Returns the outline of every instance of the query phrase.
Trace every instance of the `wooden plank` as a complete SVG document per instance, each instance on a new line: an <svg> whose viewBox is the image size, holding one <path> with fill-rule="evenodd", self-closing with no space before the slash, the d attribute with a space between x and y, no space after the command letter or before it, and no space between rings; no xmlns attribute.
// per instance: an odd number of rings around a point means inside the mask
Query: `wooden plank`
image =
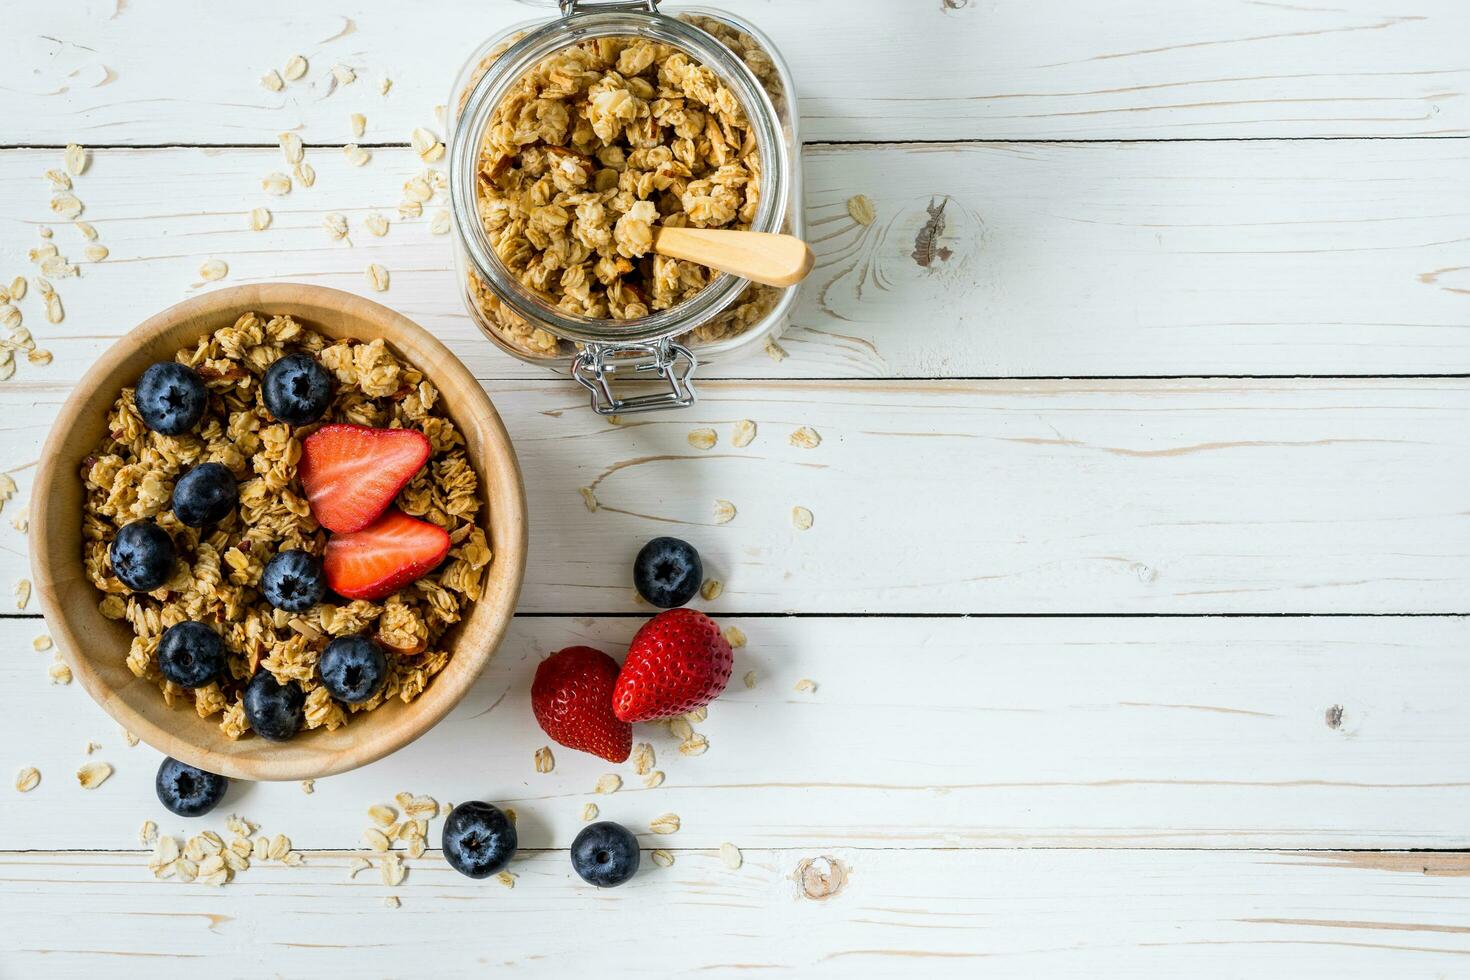
<svg viewBox="0 0 1470 980"><path fill-rule="evenodd" d="M532 547L520 609L532 612L636 613L629 564L640 543L657 534L676 533L695 543L725 587L713 609L741 613L1463 613L1470 576L1470 530L1452 463L1470 453L1470 381L1408 380L1129 382L722 382L705 384L699 406L612 426L586 409L584 395L565 386L523 381L488 385L520 455L528 492ZM0 388L0 457L12 461L26 499L37 448L66 391L13 382ZM742 418L758 424L758 438L744 450L730 446L731 425ZM22 550L0 551L0 582L25 574ZM722 441L708 452L687 444L693 427L715 426ZM817 449L794 448L788 436L801 425L814 426L823 441ZM731 500L738 516L723 526L714 519L716 499ZM799 505L814 513L811 530L794 530L792 512ZM589 514L580 487L592 487L601 509Z"/></svg>
<svg viewBox="0 0 1470 980"><path fill-rule="evenodd" d="M804 976L952 976L1143 976L1442 977L1460 974L1470 947L1462 909L1470 896L1470 864L1465 855L1256 852L746 850L741 868L730 871L708 852L679 852L672 868L649 868L619 890L599 892L574 879L563 852L530 853L515 862L516 888L462 878L437 859L425 858L398 890L401 908L383 907L390 890L363 874L349 884L346 854L308 854L304 866L253 866L218 893L204 885L151 881L139 853L0 854L0 901L7 909L8 940L0 964L16 977L197 976L201 956L238 965L289 962L292 975L334 974L370 955L374 975L416 975L431 956L435 975L480 974L490 963L529 976L732 975L758 969ZM817 900L800 884L806 861L828 876L840 865L842 887ZM809 875L812 893L831 891Z"/></svg>
<svg viewBox="0 0 1470 980"><path fill-rule="evenodd" d="M216 815L192 822L169 816L152 796L159 755L146 746L126 747L114 726L79 688L48 684L49 655L30 652L38 620L0 621L0 683L24 709L0 713L0 825L5 849L129 848L144 818L171 832L219 829L234 811L306 848L356 848L369 805L406 790L454 801L484 795L517 809L526 847L567 847L580 828L583 804L641 831L662 812L681 816L681 832L648 846L832 847L1466 847L1470 726L1454 678L1465 670L1470 622L1462 618L761 619L720 616L749 635L730 687L697 727L711 742L705 755L685 758L662 728L638 725L634 737L652 743L665 784L646 790L632 768L556 747L553 773L537 774L532 754L547 742L530 713L528 692L536 664L552 650L587 642L621 657L639 619L520 618L479 684L449 718L418 742L367 769L318 781L310 797L296 784L236 784ZM117 772L94 792L81 791L73 779L89 740ZM43 782L27 795L7 786L24 765L40 768ZM593 793L599 776L619 772L624 786L612 796ZM818 683L813 694L794 690L802 677Z"/></svg>
<svg viewBox="0 0 1470 980"><path fill-rule="evenodd" d="M1167 139L1212 137L1464 135L1470 128L1463 40L1470 32L1470 12L1454 0L1342 0L1329 6L1140 0L1126 7L1060 2L983 4L969 0L808 0L774 4L751 0L724 0L721 6L756 22L793 64L808 140L999 139ZM325 9L278 0L215 11L178 1L162 4L23 4L12 15L0 76L7 100L7 141L33 143L266 143L280 130L301 129L310 141L348 142L347 114L365 112L371 140L405 142L410 129L432 120L431 108L447 100L453 73L483 37L528 18L549 16L548 4L455 0L423 13L386 0L354 0ZM295 52L310 58L309 76L277 94L260 87L258 78ZM328 70L338 62L355 68L360 81L332 89ZM386 74L395 84L386 99L377 90Z"/></svg>
<svg viewBox="0 0 1470 980"><path fill-rule="evenodd" d="M1464 220L1470 209L1470 142L1439 140L922 147L843 146L810 151L806 165L808 218L820 263L802 292L785 345L793 357L778 366L760 352L704 366L704 376L864 377L1458 373L1470 371ZM34 291L21 305L27 323L56 355L55 364L33 376L75 379L111 341L152 313L204 287L197 270L210 257L229 263L228 284L275 279L311 282L371 294L437 332L481 378L551 377L546 368L521 364L485 342L465 313L453 271L450 238L430 235L427 218L395 225L384 239L366 233L362 220L374 209L395 216L403 181L420 168L409 150L378 150L369 166L352 169L335 149L310 150L318 183L279 199L261 193L260 178L283 165L275 150L166 150L98 152L76 189L111 256L58 283L68 314L63 324L47 324ZM59 152L0 151L0 277L26 272L36 226L50 224L44 169L59 165ZM945 231L927 268L913 258L931 206L943 206ZM845 201L859 191L874 200L879 220L866 229L849 218ZM321 223L330 211L349 217L352 245L330 239ZM63 253L81 262L84 241L63 224L53 238ZM391 271L390 291L372 294L364 272L371 261ZM276 215L269 231L250 232L245 212L260 204Z"/></svg>

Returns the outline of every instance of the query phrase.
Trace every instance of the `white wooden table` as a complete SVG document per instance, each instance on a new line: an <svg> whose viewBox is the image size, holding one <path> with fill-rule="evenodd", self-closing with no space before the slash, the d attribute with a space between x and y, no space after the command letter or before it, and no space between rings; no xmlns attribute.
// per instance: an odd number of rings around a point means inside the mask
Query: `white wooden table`
<svg viewBox="0 0 1470 980"><path fill-rule="evenodd" d="M1222 0L724 0L766 28L794 65L806 128L807 212L819 259L777 363L759 355L706 375L698 407L613 428L587 411L579 388L503 356L478 336L459 304L447 239L395 216L415 125L433 128L453 70L475 42L538 5L505 1L196 4L177 0L13 0L0 27L0 282L25 272L42 225L79 262L85 241L48 211L44 174L72 141L92 148L75 190L111 256L58 283L66 319L47 324L34 291L19 305L51 365L24 364L0 388L0 460L21 486L2 516L22 511L40 443L67 392L98 353L146 315L200 290L203 260L227 261L226 285L280 278L366 291L369 261L392 273L384 300L444 337L489 388L517 442L530 495L533 547L520 618L482 681L445 724L394 758L315 785L237 785L208 827L234 812L292 838L306 864L254 866L222 890L151 878L136 831L145 818L184 831L152 798L156 751L129 746L79 687L50 684L36 606L0 618L0 976L454 975L505 965L524 975L1049 975L1449 976L1470 963L1470 622L1470 6L1458 0L1338 0L1330 5ZM633 604L628 562L643 539L672 530L694 541L726 588L706 609L750 636L731 689L709 712L709 753L689 759L651 728L666 784L594 797L596 778L616 767L562 749L554 773L536 774L528 679L541 655L580 641L619 650L647 612ZM499 801L518 810L523 847L514 890L457 876L431 850L396 890L346 873L370 804L404 791ZM639 831L664 811L681 815L672 868L648 867L628 888L598 894L572 877L566 852L586 801ZM301 134L318 182L280 199L259 192L282 130ZM930 204L945 202L945 258L923 267L911 256ZM28 572L24 536L0 520L0 593ZM90 793L73 779L89 740L117 773ZM311 60L307 78L271 93L257 79L297 52ZM370 165L345 164L351 112L366 114ZM845 203L860 192L875 202L877 222L858 226ZM740 418L760 426L751 447L731 449L728 430ZM685 435L706 424L722 434L714 451L690 449ZM330 241L322 218L347 214L353 243ZM263 203L276 215L270 230L251 232L245 212ZM382 239L361 228L372 209L395 217ZM30 794L9 787L23 765L44 774ZM787 445L800 424L822 434L817 450ZM736 503L736 521L714 525L714 498ZM715 855L726 840L744 850L739 871ZM810 532L789 526L797 503L816 515ZM356 69L353 85L328 84L334 63Z"/></svg>

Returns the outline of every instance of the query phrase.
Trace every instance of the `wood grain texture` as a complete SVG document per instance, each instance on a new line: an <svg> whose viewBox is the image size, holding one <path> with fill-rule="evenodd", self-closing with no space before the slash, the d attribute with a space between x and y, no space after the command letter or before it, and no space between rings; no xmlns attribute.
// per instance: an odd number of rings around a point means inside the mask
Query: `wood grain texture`
<svg viewBox="0 0 1470 980"><path fill-rule="evenodd" d="M418 975L429 962L438 976L482 975L489 966L528 976L738 976L756 971L826 977L955 976L1220 977L1437 978L1461 974L1470 945L1462 909L1470 897L1470 863L1461 855L1264 852L932 851L746 850L740 870L728 870L709 852L678 852L670 869L650 867L622 889L599 893L575 880L563 852L531 853L514 862L515 888L459 877L432 853L413 867L398 894L402 908L383 908L389 890L364 873L347 882L347 854L309 854L303 867L254 866L222 890L149 879L142 853L0 854L0 904L11 910L0 967L17 976L80 977L139 973L152 977L195 977L205 962L288 964L292 974L330 973L370 957L373 975ZM815 900L801 884L803 861L829 876L840 867L844 884L830 896ZM825 889L810 875L811 892Z"/></svg>
<svg viewBox="0 0 1470 980"><path fill-rule="evenodd" d="M752 20L768 33L793 67L808 140L1117 139L1442 135L1470 133L1463 38L1470 34L1470 10L1455 0L1340 0L1332 5L1134 0L1124 8L1097 0L981 3L977 0L726 0L718 5ZM326 8L271 0L215 12L180 0L164 3L69 0L52 4L19 4L0 49L0 86L7 103L7 143L268 143L280 130L300 130L309 141L349 142L348 113L368 115L367 140L403 143L414 126L433 124L432 107L448 100L452 74L480 41L508 25L552 14L551 3L457 0L411 14L390 0L353 0ZM259 77L297 52L311 60L309 75L276 94L260 86ZM328 71L339 62L356 70L356 83L333 87ZM395 82L386 99L377 90L385 74Z"/></svg>
<svg viewBox="0 0 1470 980"><path fill-rule="evenodd" d="M211 291L160 312L132 331L95 363L59 414L67 423L53 427L41 453L31 497L31 552L36 594L58 647L81 684L115 720L163 752L208 771L237 778L290 780L327 775L372 762L418 737L446 715L490 660L516 608L528 548L524 489L519 466L502 421L482 388L444 346L403 315L350 293L301 284L278 283ZM155 681L139 679L112 653L126 649L134 634L130 624L105 618L97 609L98 593L78 559L84 545L78 517L86 497L78 474L106 435L107 418L120 389L135 382L149 365L194 347L213 332L261 309L288 316L329 338L381 338L434 385L441 399L440 409L455 422L478 480L483 500L478 522L496 555L479 599L434 649L459 651L430 690L410 704L390 700L368 731L352 731L352 725L301 733L285 747L258 740L230 740L216 726L190 712L170 712L160 698Z"/></svg>
<svg viewBox="0 0 1470 980"><path fill-rule="evenodd" d="M520 608L527 612L637 612L628 565L640 544L656 534L676 533L696 544L725 588L714 610L751 613L1463 613L1470 572L1470 527L1452 464L1470 452L1470 381L1409 380L1125 382L718 382L704 384L698 407L611 424L587 411L585 397L568 383L504 382L488 386L525 468L532 546ZM28 496L31 462L67 391L14 382L0 387L0 448ZM24 555L0 551L0 582L25 574ZM754 420L758 437L744 450L730 444L733 422ZM720 443L703 452L686 441L693 428L715 427ZM796 448L788 439L802 425L814 427L823 442L815 449ZM798 532L791 511L800 505L814 513L814 527ZM714 515L718 499L731 500L738 516L721 526ZM592 489L600 509L589 513L581 489Z"/></svg>
<svg viewBox="0 0 1470 980"><path fill-rule="evenodd" d="M1451 373L1470 372L1470 242L1463 228L1470 205L1470 140L811 148L806 161L808 225L819 263L802 288L781 365L761 353L702 366L702 377L903 377ZM206 258L228 262L228 282L301 281L359 292L393 307L436 333L480 378L551 377L550 371L509 358L483 339L464 311L452 265L451 238L428 233L435 204L417 221L397 222L401 185L422 166L408 149L379 149L365 168L351 168L338 150L313 148L306 155L319 174L315 186L277 199L261 192L261 178L285 167L279 151L181 149L97 152L75 189L111 255L101 263L84 262L80 234L61 223L53 240L82 267L82 277L59 281L67 319L46 324L35 291L20 305L28 325L57 358L50 368L21 375L74 380L114 338L158 310L206 287L197 271ZM38 226L52 224L43 172L60 164L58 151L0 152L0 276L25 272ZM864 228L848 215L846 200L859 192L873 200L878 220ZM332 241L322 224L329 212L347 217L350 241ZM371 262L390 270L390 290L374 293L364 273ZM363 221L375 209L394 220L385 238L368 234ZM268 231L251 232L246 213L259 204L275 214Z"/></svg>
<svg viewBox="0 0 1470 980"><path fill-rule="evenodd" d="M144 818L170 831L222 828L228 813L239 813L307 848L353 848L367 822L366 807L406 790L454 801L483 797L517 808L525 847L567 847L580 828L584 802L639 832L665 811L681 816L681 832L647 845L713 849L726 839L748 847L991 848L1024 847L1440 847L1470 847L1462 815L1470 801L1470 726L1455 678L1466 669L1470 622L1462 618L1054 619L719 618L748 634L730 687L697 727L711 743L704 756L683 757L674 738L651 724L635 726L635 739L653 744L664 785L646 790L631 764L618 766L553 745L555 771L538 775L532 756L547 741L532 718L527 694L536 665L551 651L586 642L621 657L641 619L518 618L485 675L447 719L416 743L364 769L318 781L310 797L294 784L235 784L214 816L185 822L166 813L152 795L159 754L144 746L128 748L108 719L75 687L50 686L45 672L51 656L29 650L39 621L0 621L0 683L31 710L0 713L0 824L4 849L129 848ZM80 791L72 774L88 758L109 762L117 773L97 791ZM31 793L16 794L8 784L23 766L39 767L43 782ZM620 773L624 787L610 796L593 793L599 776ZM817 682L814 693L794 690L803 677ZM89 758L81 751L89 740L103 747Z"/></svg>

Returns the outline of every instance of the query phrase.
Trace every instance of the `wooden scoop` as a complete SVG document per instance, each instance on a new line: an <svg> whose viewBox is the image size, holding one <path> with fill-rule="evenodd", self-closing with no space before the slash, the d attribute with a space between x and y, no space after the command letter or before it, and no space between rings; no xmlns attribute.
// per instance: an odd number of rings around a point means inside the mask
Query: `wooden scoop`
<svg viewBox="0 0 1470 980"><path fill-rule="evenodd" d="M814 254L807 243L791 235L737 230L670 227L655 227L653 247L657 254L685 260L760 283L778 287L792 286L806 277L814 265Z"/></svg>

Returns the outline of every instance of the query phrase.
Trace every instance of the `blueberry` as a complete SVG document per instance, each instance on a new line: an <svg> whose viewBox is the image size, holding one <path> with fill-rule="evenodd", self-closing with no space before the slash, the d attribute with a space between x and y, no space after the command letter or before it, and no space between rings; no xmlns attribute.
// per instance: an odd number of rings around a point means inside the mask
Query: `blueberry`
<svg viewBox="0 0 1470 980"><path fill-rule="evenodd" d="M516 828L499 808L486 802L470 801L456 805L444 822L442 833L442 846L445 859L456 871L473 878L484 878L505 869L516 852L518 843Z"/></svg>
<svg viewBox="0 0 1470 980"><path fill-rule="evenodd" d="M365 636L347 636L334 639L321 654L319 665L323 685L335 699L350 704L356 704L368 701L377 693L387 675L387 658L378 643Z"/></svg>
<svg viewBox="0 0 1470 980"><path fill-rule="evenodd" d="M118 531L109 548L109 557L114 573L124 585L136 592L150 592L157 589L170 579L174 570L176 552L173 541L169 534L151 520L141 520L125 525Z"/></svg>
<svg viewBox="0 0 1470 980"><path fill-rule="evenodd" d="M153 364L145 371L135 388L135 404L145 426L150 430L166 435L179 435L191 429L201 418L206 408L208 397L204 382L194 370L177 362L170 361Z"/></svg>
<svg viewBox="0 0 1470 980"><path fill-rule="evenodd" d="M326 369L311 355L298 353L285 356L272 363L265 375L262 388L265 404L271 415L279 421L298 426L312 423L321 418L330 404L332 393L332 378Z"/></svg>
<svg viewBox="0 0 1470 980"><path fill-rule="evenodd" d="M255 733L270 741L286 741L293 737L302 722L305 695L293 681L281 686L269 670L260 669L246 686L242 700L247 720Z"/></svg>
<svg viewBox="0 0 1470 980"><path fill-rule="evenodd" d="M326 592L326 579L320 560L304 550L292 549L280 552L267 563L261 576L261 589L267 601L276 608L291 612L304 612L321 601Z"/></svg>
<svg viewBox="0 0 1470 980"><path fill-rule="evenodd" d="M645 544L635 560L634 571L635 586L640 595L651 604L660 608L673 608L684 605L698 592L703 579L702 562L696 549L685 541L671 537L658 537Z"/></svg>
<svg viewBox="0 0 1470 980"><path fill-rule="evenodd" d="M570 854L573 868L583 880L598 887L615 887L628 881L636 874L641 859L638 843L634 835L621 825L606 820L584 827L573 841Z"/></svg>
<svg viewBox="0 0 1470 980"><path fill-rule="evenodd" d="M161 764L156 777L155 786L158 799L172 813L185 817L201 816L211 811L223 799L230 781L225 777L204 771L185 764L174 758L166 757Z"/></svg>
<svg viewBox="0 0 1470 980"><path fill-rule="evenodd" d="M167 680L186 687L201 687L217 679L224 671L226 665L224 644L219 634L208 626L200 622L186 621L175 624L166 630L159 644L157 653L160 670Z"/></svg>
<svg viewBox="0 0 1470 980"><path fill-rule="evenodd" d="M228 468L216 461L197 465L176 482L172 496L172 510L181 523L191 527L198 527L219 522L230 514L238 502L238 486L235 477Z"/></svg>

